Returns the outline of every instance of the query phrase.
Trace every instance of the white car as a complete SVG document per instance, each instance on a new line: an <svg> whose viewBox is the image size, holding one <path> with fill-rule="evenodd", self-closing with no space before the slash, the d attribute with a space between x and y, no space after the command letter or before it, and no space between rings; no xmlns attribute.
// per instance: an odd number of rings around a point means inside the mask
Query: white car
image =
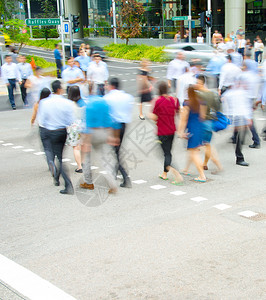
<svg viewBox="0 0 266 300"><path fill-rule="evenodd" d="M172 60L172 59L176 58L178 52L182 52L185 56L186 61L191 62L196 59L201 61L203 65L207 65L209 60L215 55L215 49L211 46L207 44L189 43L178 43L174 44L168 45L163 50L165 53L167 58Z"/></svg>

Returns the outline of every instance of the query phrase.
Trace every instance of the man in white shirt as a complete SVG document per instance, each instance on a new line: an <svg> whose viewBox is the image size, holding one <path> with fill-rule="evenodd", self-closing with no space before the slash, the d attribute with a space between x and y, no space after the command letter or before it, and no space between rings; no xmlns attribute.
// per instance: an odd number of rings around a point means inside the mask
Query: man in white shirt
<svg viewBox="0 0 266 300"><path fill-rule="evenodd" d="M20 55L19 57L19 61L18 66L17 64L19 70L22 82L20 86L21 94L24 105L27 106L29 105L27 99L27 90L25 86L26 80L27 80L29 76L33 75L33 73L31 65L28 63L26 63L26 58L24 55Z"/></svg>
<svg viewBox="0 0 266 300"><path fill-rule="evenodd" d="M20 73L18 68L16 64L12 62L12 58L10 55L6 55L5 60L6 61L4 65L3 65L1 69L2 79L3 81L6 85L8 90L9 100L13 110L16 110L16 107L14 97L14 89L16 89L16 81L18 81L20 85L22 82Z"/></svg>
<svg viewBox="0 0 266 300"><path fill-rule="evenodd" d="M238 53L242 55L242 57L244 57L245 51L246 41L243 37L243 35L239 35L239 39L238 37L237 43Z"/></svg>
<svg viewBox="0 0 266 300"><path fill-rule="evenodd" d="M178 78L183 74L185 73L186 68L188 68L190 67L189 63L184 60L185 58L184 54L181 52L180 51L177 55L177 57L169 63L167 70L167 74L168 84L169 88L173 87L174 92L176 92L177 82Z"/></svg>
<svg viewBox="0 0 266 300"><path fill-rule="evenodd" d="M241 73L242 72L241 69L234 64L232 63L232 59L231 55L228 55L227 60L228 58L228 62L223 65L221 69L219 84L218 91L219 95L223 94L236 80Z"/></svg>
<svg viewBox="0 0 266 300"><path fill-rule="evenodd" d="M74 85L78 85L83 81L85 80L85 77L81 69L80 69L74 65L74 59L73 57L69 57L68 60L68 66L62 73L62 79L66 82L67 86L67 92L68 94L69 87Z"/></svg>
<svg viewBox="0 0 266 300"><path fill-rule="evenodd" d="M179 101L180 106L183 107L183 104L185 100L188 100L188 91L189 85L194 84L196 83L196 79L194 75L195 75L191 70L191 68L186 68L185 71L185 73L180 76L177 83L177 87L176 94Z"/></svg>
<svg viewBox="0 0 266 300"><path fill-rule="evenodd" d="M90 85L94 85L94 91L96 87L96 94L98 95L102 95L102 97L105 93L105 84L107 84L107 82L109 75L108 69L106 63L103 62L100 55L96 54L92 57L94 58L93 62L90 63L87 72L87 79Z"/></svg>
<svg viewBox="0 0 266 300"><path fill-rule="evenodd" d="M120 83L118 78L110 78L108 88L109 92L104 97L104 98L111 109L111 117L114 122L120 127L120 145L114 146L117 159L117 171L119 170L123 178L123 183L119 186L130 188L131 186L131 182L125 169L122 165L120 149L123 139L127 124L131 122L131 117L134 100L133 96L124 92L124 91L119 90Z"/></svg>
<svg viewBox="0 0 266 300"><path fill-rule="evenodd" d="M65 168L62 162L63 156L63 151L66 140L67 134L67 130L66 128L74 122L73 102L67 99L62 96L63 91L60 80L57 80L52 83L53 94L48 98L44 101L40 101L40 104L38 112L38 118L43 127L47 130L48 135L49 133L52 148L53 156L58 158L59 164L59 169L57 169L53 161L49 161L49 166L52 174L54 178L54 183L57 187L60 185L59 181L60 173L63 177L65 182L65 189L60 191L61 194L74 194L73 186Z"/></svg>

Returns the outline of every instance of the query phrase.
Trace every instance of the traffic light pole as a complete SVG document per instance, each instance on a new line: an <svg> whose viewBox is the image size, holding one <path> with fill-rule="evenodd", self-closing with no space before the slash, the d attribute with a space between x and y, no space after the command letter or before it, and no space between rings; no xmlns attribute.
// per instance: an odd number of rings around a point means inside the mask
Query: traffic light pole
<svg viewBox="0 0 266 300"><path fill-rule="evenodd" d="M115 2L116 1L112 0L112 4L113 16L113 28L114 40L114 44L118 43L117 42L117 38L116 27L116 7Z"/></svg>
<svg viewBox="0 0 266 300"><path fill-rule="evenodd" d="M73 56L73 35L72 28L73 30L72 25L72 20L73 22L72 14L69 14L69 25L70 41L70 56L74 57Z"/></svg>
<svg viewBox="0 0 266 300"><path fill-rule="evenodd" d="M189 26L189 43L193 42L192 41L192 30L191 26L192 28L191 23L191 0L189 0L189 18L188 22Z"/></svg>
<svg viewBox="0 0 266 300"><path fill-rule="evenodd" d="M64 36L64 31L62 27L63 27L64 13L63 0L60 0L60 14L61 34L62 51L63 67L64 69L65 67L65 53Z"/></svg>
<svg viewBox="0 0 266 300"><path fill-rule="evenodd" d="M211 44L211 27L207 27L206 29L208 30L208 38L207 42L210 46ZM208 7L208 13L211 14L211 0L208 0L208 4L207 9Z"/></svg>

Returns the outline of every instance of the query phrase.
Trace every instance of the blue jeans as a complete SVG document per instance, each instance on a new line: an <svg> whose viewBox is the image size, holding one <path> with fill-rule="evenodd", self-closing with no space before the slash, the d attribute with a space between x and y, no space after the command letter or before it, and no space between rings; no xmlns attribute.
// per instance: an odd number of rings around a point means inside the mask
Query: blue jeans
<svg viewBox="0 0 266 300"><path fill-rule="evenodd" d="M12 108L16 107L14 97L14 89L16 89L16 79L8 79L9 85L7 86L8 90L9 100L12 107Z"/></svg>
<svg viewBox="0 0 266 300"><path fill-rule="evenodd" d="M259 56L264 52L260 51L255 51L255 61L258 62L259 58ZM262 60L262 56L261 59L259 60Z"/></svg>

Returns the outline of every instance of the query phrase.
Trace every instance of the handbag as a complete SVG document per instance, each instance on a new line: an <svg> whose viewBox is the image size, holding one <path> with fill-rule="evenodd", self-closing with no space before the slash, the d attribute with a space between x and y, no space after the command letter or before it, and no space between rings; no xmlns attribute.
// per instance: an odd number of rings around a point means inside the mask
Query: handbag
<svg viewBox="0 0 266 300"><path fill-rule="evenodd" d="M213 123L213 131L217 132L222 130L226 129L229 124L230 124L230 120L222 113L220 112L216 112L216 114L217 120L214 120Z"/></svg>

